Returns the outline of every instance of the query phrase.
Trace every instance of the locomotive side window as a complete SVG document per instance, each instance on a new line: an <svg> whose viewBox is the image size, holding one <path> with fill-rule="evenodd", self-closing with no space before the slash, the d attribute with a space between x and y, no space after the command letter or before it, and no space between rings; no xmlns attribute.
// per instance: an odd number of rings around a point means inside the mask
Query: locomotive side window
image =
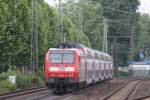
<svg viewBox="0 0 150 100"><path fill-rule="evenodd" d="M87 56L89 59L93 59L94 58L91 51L87 50Z"/></svg>
<svg viewBox="0 0 150 100"><path fill-rule="evenodd" d="M101 55L101 58L104 62L105 60L105 56L103 55Z"/></svg>
<svg viewBox="0 0 150 100"><path fill-rule="evenodd" d="M95 58L98 59L99 57L98 53L93 53L95 54Z"/></svg>

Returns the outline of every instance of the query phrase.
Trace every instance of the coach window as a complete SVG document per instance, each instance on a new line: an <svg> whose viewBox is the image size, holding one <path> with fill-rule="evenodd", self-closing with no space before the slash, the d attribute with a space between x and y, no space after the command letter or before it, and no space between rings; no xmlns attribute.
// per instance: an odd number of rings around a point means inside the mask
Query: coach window
<svg viewBox="0 0 150 100"><path fill-rule="evenodd" d="M111 61L111 58L109 56L109 61Z"/></svg>
<svg viewBox="0 0 150 100"><path fill-rule="evenodd" d="M95 58L94 54L91 52L90 53L90 58L93 59Z"/></svg>
<svg viewBox="0 0 150 100"><path fill-rule="evenodd" d="M110 61L112 61L112 58L110 56Z"/></svg>
<svg viewBox="0 0 150 100"><path fill-rule="evenodd" d="M93 53L95 54L95 59L98 59L99 58L97 53Z"/></svg>
<svg viewBox="0 0 150 100"><path fill-rule="evenodd" d="M101 60L104 60L104 57L101 53Z"/></svg>
<svg viewBox="0 0 150 100"><path fill-rule="evenodd" d="M98 55L98 59L101 60L100 55L99 53Z"/></svg>
<svg viewBox="0 0 150 100"><path fill-rule="evenodd" d="M92 59L93 59L93 56L91 52L90 51L90 55L89 58Z"/></svg>
<svg viewBox="0 0 150 100"><path fill-rule="evenodd" d="M96 59L96 53L94 53L94 59Z"/></svg>
<svg viewBox="0 0 150 100"><path fill-rule="evenodd" d="M98 59L100 62L101 58L100 54L98 54L98 55Z"/></svg>
<svg viewBox="0 0 150 100"><path fill-rule="evenodd" d="M90 52L87 50L86 49L87 55L88 59L90 55Z"/></svg>
<svg viewBox="0 0 150 100"><path fill-rule="evenodd" d="M104 61L105 60L103 55L101 53L101 59Z"/></svg>
<svg viewBox="0 0 150 100"><path fill-rule="evenodd" d="M103 58L106 62L106 57L107 56L103 55Z"/></svg>
<svg viewBox="0 0 150 100"><path fill-rule="evenodd" d="M107 62L108 60L109 62L109 57L107 56L105 56Z"/></svg>
<svg viewBox="0 0 150 100"><path fill-rule="evenodd" d="M111 61L111 57L109 57L109 61Z"/></svg>

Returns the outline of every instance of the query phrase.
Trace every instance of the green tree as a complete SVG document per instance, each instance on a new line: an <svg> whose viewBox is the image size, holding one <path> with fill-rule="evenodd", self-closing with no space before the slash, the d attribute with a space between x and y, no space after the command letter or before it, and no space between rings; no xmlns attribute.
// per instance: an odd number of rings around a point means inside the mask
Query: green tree
<svg viewBox="0 0 150 100"><path fill-rule="evenodd" d="M127 63L127 61L131 60L131 52L130 54L131 48L131 34L133 34L134 39L134 43L136 42L135 40L139 33L138 31L138 27L137 23L139 16L140 15L136 12L137 10L139 5L139 1L137 0L101 0L101 4L103 9L103 16L109 20L110 20L108 24L109 26L108 31L109 43L109 47L114 47L108 49L111 50L114 58L114 64L115 66L122 65L126 65Z"/></svg>
<svg viewBox="0 0 150 100"><path fill-rule="evenodd" d="M82 39L79 38L83 36L86 36L82 38L85 38L89 39L91 46L96 49L101 50L102 50L102 34L103 30L101 29L103 29L102 14L101 9L100 2L94 2L90 0L85 0L82 2L78 2L74 0L68 0L63 6L63 13L70 18L77 28L78 35L77 35L79 40L80 39L82 42L83 43ZM82 31L83 33L79 32L81 31L81 24L82 24ZM82 15L81 12L81 8L82 10ZM82 23L81 23L81 19L82 19ZM88 46L90 46L89 44Z"/></svg>
<svg viewBox="0 0 150 100"><path fill-rule="evenodd" d="M8 1L10 0L6 0L4 1L0 1L0 21L1 26L0 31L1 42L0 43L1 47L0 54L2 55L1 58L1 64L5 63L6 64L13 65L17 63L18 65L20 62L24 63L23 62L25 63L25 61L23 61L18 62L15 60L20 59L23 57L27 57L27 56L23 54L28 51L26 47L29 46L25 43L27 42L30 28L29 21L29 15L27 6L26 6L22 0L18 1L19 0Z"/></svg>
<svg viewBox="0 0 150 100"><path fill-rule="evenodd" d="M149 50L150 52L150 40L149 42L150 38L150 28L149 30L150 22L150 16L147 14L141 14L138 22L139 28L140 35L139 33L138 37L136 41L135 52L136 56L135 54L135 59L138 61L140 61L140 57L139 54L142 49L148 57L150 54Z"/></svg>

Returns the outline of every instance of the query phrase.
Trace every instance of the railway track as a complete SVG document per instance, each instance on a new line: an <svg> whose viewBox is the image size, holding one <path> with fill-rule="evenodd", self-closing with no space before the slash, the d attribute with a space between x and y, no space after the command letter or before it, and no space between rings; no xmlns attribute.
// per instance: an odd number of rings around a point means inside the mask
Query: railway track
<svg viewBox="0 0 150 100"><path fill-rule="evenodd" d="M143 97L132 99L135 100L150 100L150 95L148 95Z"/></svg>
<svg viewBox="0 0 150 100"><path fill-rule="evenodd" d="M86 91L92 90L100 86L103 86L108 84L108 82L104 82L104 83L99 84L89 87L74 91L72 91L72 92L60 95L53 95L52 92L49 91L46 87L42 86L43 87L32 88L24 90L13 92L4 94L0 94L0 100L61 100L72 95L80 94ZM38 92L42 92L41 93L45 91L46 91L48 92L38 95ZM28 97L30 98L27 98Z"/></svg>
<svg viewBox="0 0 150 100"><path fill-rule="evenodd" d="M133 98L132 98L134 94L137 89L139 84L140 84L141 81L144 81L142 80L133 80L124 84L120 87L115 90L106 96L101 99L102 100L133 100Z"/></svg>
<svg viewBox="0 0 150 100"><path fill-rule="evenodd" d="M20 96L24 96L25 95L34 93L44 91L48 89L44 86L40 86L42 87L36 87L22 90L8 93L2 94L0 94L0 100L8 99Z"/></svg>
<svg viewBox="0 0 150 100"><path fill-rule="evenodd" d="M21 91L13 92L14 93L9 93L1 95L0 96L0 100L66 100L67 97L67 100L70 100L72 96L83 94L87 92L88 91L93 91L99 87L101 87L105 86L105 87L109 86L108 84L110 83L106 82L103 82L105 83L98 84L93 86L78 90L70 92L71 93L67 93L62 95L53 95L51 90L50 92L46 87L33 88ZM129 84L129 81L127 82L122 85L121 86L117 91L116 89L116 92L112 94L112 95L116 93L118 91L122 89ZM132 80L132 81L130 80L131 83L133 81L134 82L138 80ZM133 92L136 89L136 86L134 87L135 89L132 89ZM108 100L107 98L103 98L105 99L101 99L104 100ZM139 80L137 83L138 86L138 82L140 82ZM127 100L129 99L125 99L123 100ZM113 99L116 100L118 99Z"/></svg>
<svg viewBox="0 0 150 100"><path fill-rule="evenodd" d="M109 84L108 82L103 82L105 83L98 84L94 86L89 87L81 89L82 90L77 90L66 94L64 95L51 95L45 96L41 97L43 96L39 97L37 97L29 100L65 100L65 98L67 98L70 96L83 93L84 92L93 90L98 87L101 86L103 86ZM68 100L69 100L70 99L68 99Z"/></svg>

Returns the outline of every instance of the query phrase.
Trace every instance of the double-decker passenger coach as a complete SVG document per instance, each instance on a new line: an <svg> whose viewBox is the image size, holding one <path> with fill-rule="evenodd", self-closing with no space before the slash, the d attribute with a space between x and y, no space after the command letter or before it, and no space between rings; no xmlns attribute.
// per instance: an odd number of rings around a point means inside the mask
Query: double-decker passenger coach
<svg viewBox="0 0 150 100"><path fill-rule="evenodd" d="M50 48L47 53L46 55L45 64L45 68L46 84L48 88L53 90L53 92L67 91L69 89L82 88L89 85L94 84L99 82L108 80L112 79L113 63L111 56L105 53L100 52L96 50L91 49L80 44L69 44L65 43L59 45L58 48Z"/></svg>

